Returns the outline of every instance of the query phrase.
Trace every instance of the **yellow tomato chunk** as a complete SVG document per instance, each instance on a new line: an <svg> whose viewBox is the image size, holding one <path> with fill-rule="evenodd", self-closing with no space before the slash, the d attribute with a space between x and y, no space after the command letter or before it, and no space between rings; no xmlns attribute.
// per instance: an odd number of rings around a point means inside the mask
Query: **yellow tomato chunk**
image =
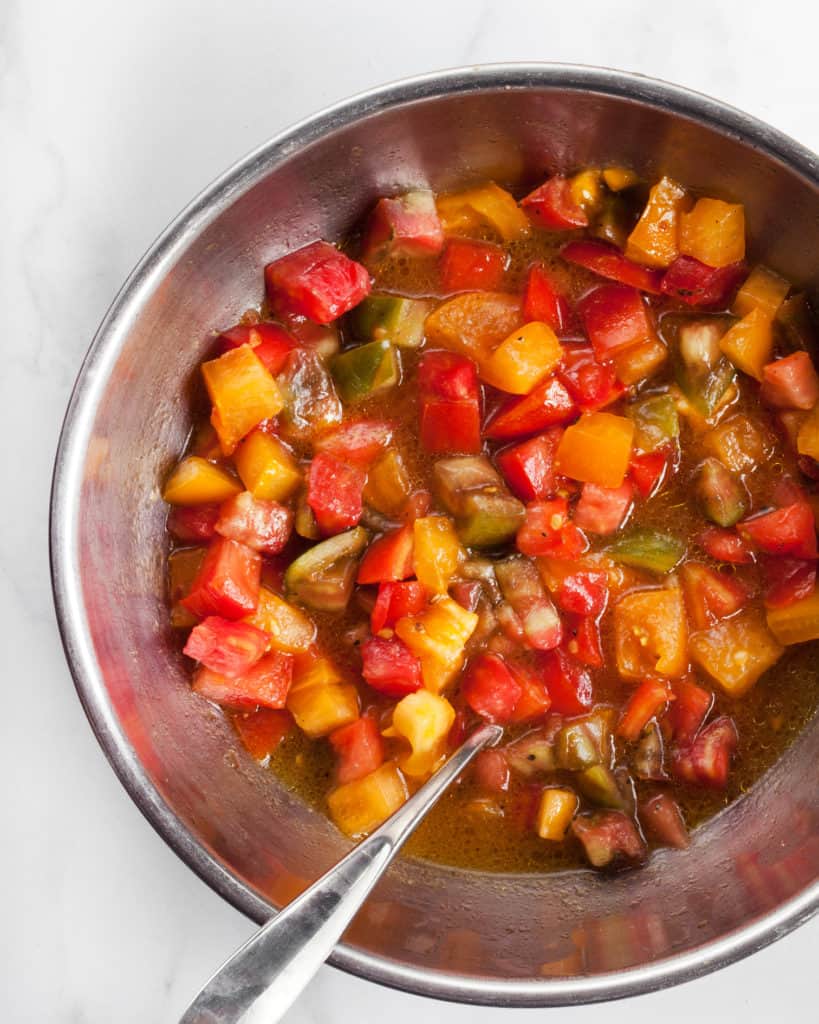
<svg viewBox="0 0 819 1024"><path fill-rule="evenodd" d="M617 192L629 187L637 183L639 179L636 173L630 169L620 166L615 166L604 169L603 174L603 178L606 185L612 192Z"/></svg>
<svg viewBox="0 0 819 1024"><path fill-rule="evenodd" d="M389 450L377 460L369 471L363 494L364 501L380 512L388 516L399 511L409 495L411 486L409 475L399 452L395 450Z"/></svg>
<svg viewBox="0 0 819 1024"><path fill-rule="evenodd" d="M618 380L623 384L627 386L643 381L651 377L661 369L667 360L668 356L667 346L657 337L640 343L614 355L613 360Z"/></svg>
<svg viewBox="0 0 819 1024"><path fill-rule="evenodd" d="M634 430L632 419L603 412L584 414L576 423L568 427L561 438L556 455L556 465L560 473L579 481L597 484L604 487L615 488L622 484L628 468L631 453Z"/></svg>
<svg viewBox="0 0 819 1024"><path fill-rule="evenodd" d="M555 841L562 841L567 834L572 821L579 807L579 801L577 796L572 790L556 788L547 788L542 793L536 819L536 831L540 838Z"/></svg>
<svg viewBox="0 0 819 1024"><path fill-rule="evenodd" d="M755 308L729 329L720 341L720 349L738 369L761 381L763 368L771 359L774 341L772 319L766 312L759 308Z"/></svg>
<svg viewBox="0 0 819 1024"><path fill-rule="evenodd" d="M443 303L426 318L425 325L425 335L430 346L437 345L460 353L479 362L489 354L522 323L521 305L519 297L501 293L487 292L461 294Z"/></svg>
<svg viewBox="0 0 819 1024"><path fill-rule="evenodd" d="M455 717L454 709L447 699L424 689L401 698L393 710L392 729L386 734L400 736L410 744L411 753L400 761L401 771L412 777L423 777L432 773L445 755L447 738Z"/></svg>
<svg viewBox="0 0 819 1024"><path fill-rule="evenodd" d="M751 471L763 464L769 452L769 446L767 440L754 420L743 414L735 414L702 436L702 445L707 453L715 456L730 471L740 474Z"/></svg>
<svg viewBox="0 0 819 1024"><path fill-rule="evenodd" d="M274 417L282 410L284 403L276 382L248 344L224 353L220 358L202 363L202 371L209 396L213 405L211 422L218 435L222 451L227 455L232 454L238 442L263 420Z"/></svg>
<svg viewBox="0 0 819 1024"><path fill-rule="evenodd" d="M267 587L261 586L259 592L258 603L255 612L245 620L268 634L270 648L286 653L298 653L308 651L316 637L316 626L307 615L287 602Z"/></svg>
<svg viewBox="0 0 819 1024"><path fill-rule="evenodd" d="M395 632L421 661L424 687L437 695L456 677L463 664L465 645L477 626L479 616L464 608L447 595L437 599L419 615L402 617L396 624Z"/></svg>
<svg viewBox="0 0 819 1024"><path fill-rule="evenodd" d="M177 465L166 482L162 497L168 504L189 506L214 502L220 503L241 492L242 488L238 481L225 470L198 456L188 456Z"/></svg>
<svg viewBox="0 0 819 1024"><path fill-rule="evenodd" d="M744 207L740 204L733 204L711 198L701 198L690 212L682 214L680 229L680 251L712 267L718 268L743 260L745 255L745 228Z"/></svg>
<svg viewBox="0 0 819 1024"><path fill-rule="evenodd" d="M570 179L570 191L573 200L591 220L599 210L603 201L602 177L599 169L591 168L579 172Z"/></svg>
<svg viewBox="0 0 819 1024"><path fill-rule="evenodd" d="M705 630L692 634L689 643L690 656L695 663L721 686L730 697L742 697L769 667L775 664L784 652L782 647L768 628L761 613L753 609L748 609Z"/></svg>
<svg viewBox="0 0 819 1024"><path fill-rule="evenodd" d="M496 231L504 241L508 242L527 236L531 229L529 221L511 194L493 182L460 192L440 195L436 201L437 211L445 233L457 233L473 231L487 225Z"/></svg>
<svg viewBox="0 0 819 1024"><path fill-rule="evenodd" d="M636 681L644 679L646 675L658 674L667 678L679 678L688 670L687 644L688 630L683 596L679 587L641 591L626 595L615 606L614 623L616 658L619 673L623 678Z"/></svg>
<svg viewBox="0 0 819 1024"><path fill-rule="evenodd" d="M819 639L819 591L815 589L813 593L784 607L767 610L767 624L777 641L786 646L793 644Z"/></svg>
<svg viewBox="0 0 819 1024"><path fill-rule="evenodd" d="M414 543L413 554L413 564L416 577L429 592L442 594L446 593L459 565L463 552L455 527L451 519L446 516L426 516L416 520L413 526Z"/></svg>
<svg viewBox="0 0 819 1024"><path fill-rule="evenodd" d="M756 309L773 319L786 297L791 286L789 282L763 265L757 265L737 293L732 311L742 318Z"/></svg>
<svg viewBox="0 0 819 1024"><path fill-rule="evenodd" d="M294 718L298 726L312 739L325 736L337 729L358 719L359 715L358 692L353 684L332 684L328 685L303 686L291 691L288 695L286 706Z"/></svg>
<svg viewBox="0 0 819 1024"><path fill-rule="evenodd" d="M328 795L328 806L331 818L339 829L352 839L358 839L373 831L403 805L408 795L406 784L395 762L387 762L368 775L341 786Z"/></svg>
<svg viewBox="0 0 819 1024"><path fill-rule="evenodd" d="M648 202L640 218L628 239L625 254L630 259L651 267L667 267L679 256L679 235L680 215L686 202L686 191L676 182L668 177L663 177L650 191Z"/></svg>
<svg viewBox="0 0 819 1024"><path fill-rule="evenodd" d="M553 330L545 323L534 321L526 324L510 334L490 355L479 363L480 375L484 381L499 389L512 394L528 394L558 366L563 354L563 349Z"/></svg>
<svg viewBox="0 0 819 1024"><path fill-rule="evenodd" d="M257 498L266 500L283 501L290 497L301 483L302 478L301 473L291 453L277 438L256 429L239 446L234 457L237 470L246 488Z"/></svg>

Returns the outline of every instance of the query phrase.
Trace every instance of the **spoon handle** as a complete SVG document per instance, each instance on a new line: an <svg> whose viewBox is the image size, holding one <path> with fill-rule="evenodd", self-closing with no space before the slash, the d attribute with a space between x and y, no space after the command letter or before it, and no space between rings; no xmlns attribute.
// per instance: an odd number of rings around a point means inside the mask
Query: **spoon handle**
<svg viewBox="0 0 819 1024"><path fill-rule="evenodd" d="M233 954L211 978L181 1018L179 1024L274 1024L279 1021L332 951L358 910L401 846L454 779L483 747L500 739L501 727L487 724L476 729L437 772L395 814L271 920Z"/></svg>

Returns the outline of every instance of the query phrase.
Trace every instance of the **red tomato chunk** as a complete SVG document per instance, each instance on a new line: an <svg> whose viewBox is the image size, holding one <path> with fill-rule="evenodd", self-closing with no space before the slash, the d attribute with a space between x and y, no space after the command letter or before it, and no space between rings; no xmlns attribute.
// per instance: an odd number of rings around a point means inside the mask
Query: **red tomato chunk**
<svg viewBox="0 0 819 1024"><path fill-rule="evenodd" d="M370 292L370 278L366 268L352 260L327 242L317 241L295 252L284 256L265 267L265 279L268 301L277 312L304 316L318 323L331 323L362 301Z"/></svg>
<svg viewBox="0 0 819 1024"><path fill-rule="evenodd" d="M366 476L359 468L320 452L312 461L307 478L307 503L314 513L319 529L324 536L330 536L351 528L359 522L363 510L362 494Z"/></svg>
<svg viewBox="0 0 819 1024"><path fill-rule="evenodd" d="M369 686L386 696L399 698L420 689L422 684L421 667L419 660L399 638L386 639L372 636L361 645L362 669L362 676Z"/></svg>
<svg viewBox="0 0 819 1024"><path fill-rule="evenodd" d="M329 737L329 741L338 758L336 770L336 779L340 786L364 777L377 769L384 762L384 751L382 738L374 718L365 715L357 720L334 731Z"/></svg>

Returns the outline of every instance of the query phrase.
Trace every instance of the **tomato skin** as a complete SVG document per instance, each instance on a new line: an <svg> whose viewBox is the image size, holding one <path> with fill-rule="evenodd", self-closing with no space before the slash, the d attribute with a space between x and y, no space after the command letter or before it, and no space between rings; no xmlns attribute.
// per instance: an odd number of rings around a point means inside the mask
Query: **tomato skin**
<svg viewBox="0 0 819 1024"><path fill-rule="evenodd" d="M192 628L184 648L184 653L213 671L232 678L243 675L262 657L268 645L268 637L265 632L247 623L224 619L217 616L209 616Z"/></svg>
<svg viewBox="0 0 819 1024"><path fill-rule="evenodd" d="M481 452L481 394L475 364L469 359L456 353L434 350L423 353L418 368L418 395L420 415L420 438L423 449L432 454L446 453L475 454Z"/></svg>
<svg viewBox="0 0 819 1024"><path fill-rule="evenodd" d="M318 323L326 324L331 323L359 303L369 294L371 286L370 275L364 266L352 260L327 242L318 241L280 258L265 267L265 281L267 296L272 308L277 312L304 316Z"/></svg>
<svg viewBox="0 0 819 1024"><path fill-rule="evenodd" d="M560 255L564 260L581 266L601 276L652 294L660 294L663 275L661 271L653 270L631 261L615 246L607 242L596 240L572 241L562 248Z"/></svg>
<svg viewBox="0 0 819 1024"><path fill-rule="evenodd" d="M242 492L219 506L219 518L215 525L216 532L226 538L243 543L254 550L267 555L276 555L284 549L292 533L293 515L291 510L277 502L254 498L249 492Z"/></svg>
<svg viewBox="0 0 819 1024"><path fill-rule="evenodd" d="M586 294L577 305L597 360L610 358L617 353L652 337L653 331L647 308L639 291L627 285L614 284L599 286Z"/></svg>
<svg viewBox="0 0 819 1024"><path fill-rule="evenodd" d="M747 267L743 261L716 268L711 267L690 256L680 254L663 275L660 287L663 294L694 307L725 307L732 293L747 274Z"/></svg>
<svg viewBox="0 0 819 1024"><path fill-rule="evenodd" d="M387 639L379 637L369 637L360 647L362 662L362 676L369 686L386 696L400 698L420 689L422 685L421 666L420 661L398 637Z"/></svg>
<svg viewBox="0 0 819 1024"><path fill-rule="evenodd" d="M764 584L764 603L767 608L778 608L785 607L811 594L815 589L817 577L817 564L815 560L769 556L762 556L760 560L760 569Z"/></svg>
<svg viewBox="0 0 819 1024"><path fill-rule="evenodd" d="M523 316L525 322L537 321L546 323L557 333L565 331L569 326L570 312L568 302L555 285L547 270L541 264L534 264L529 271L524 291L523 304Z"/></svg>
<svg viewBox="0 0 819 1024"><path fill-rule="evenodd" d="M604 610L608 600L608 576L604 571L582 571L566 576L562 581L556 596L558 604L562 610L584 616L599 616Z"/></svg>
<svg viewBox="0 0 819 1024"><path fill-rule="evenodd" d="M447 293L466 291L497 291L501 284L508 262L508 257L501 247L492 243L459 238L451 238L445 243L439 266L442 289Z"/></svg>
<svg viewBox="0 0 819 1024"><path fill-rule="evenodd" d="M574 520L578 528L600 535L608 535L618 530L625 520L632 506L633 492L632 484L627 480L618 488L609 488L590 483L584 483L581 492L581 497L575 509Z"/></svg>
<svg viewBox="0 0 819 1024"><path fill-rule="evenodd" d="M563 363L558 372L558 376L568 390L580 412L591 412L601 409L615 401L625 393L625 387L617 378L615 367L611 362L598 362L592 347L585 344L565 345Z"/></svg>
<svg viewBox="0 0 819 1024"><path fill-rule="evenodd" d="M369 467L389 445L394 433L394 425L388 421L369 418L349 420L330 432L319 437L315 444L315 449L342 461L350 462L365 469Z"/></svg>
<svg viewBox="0 0 819 1024"><path fill-rule="evenodd" d="M499 468L513 492L525 502L548 498L554 493L556 486L556 477L554 469L554 457L563 432L561 427L553 427L544 433L498 453L496 459Z"/></svg>
<svg viewBox="0 0 819 1024"><path fill-rule="evenodd" d="M276 651L272 651L265 655L244 674L234 678L223 675L205 667L200 667L194 675L192 689L201 696L220 704L239 709L260 706L279 710L284 708L293 675L293 656Z"/></svg>
<svg viewBox="0 0 819 1024"><path fill-rule="evenodd" d="M320 452L312 460L307 478L307 503L314 513L318 527L323 536L331 536L353 527L359 522L363 509L362 494L366 476L362 469Z"/></svg>
<svg viewBox="0 0 819 1024"><path fill-rule="evenodd" d="M591 678L585 669L559 648L541 655L540 664L544 681L551 700L551 711L563 715L580 715L589 710L593 703L593 691Z"/></svg>
<svg viewBox="0 0 819 1024"><path fill-rule="evenodd" d="M194 580L188 595L180 603L189 611L201 618L214 615L230 619L242 618L255 610L258 599L261 573L261 556L244 544L217 536L210 544L199 572Z"/></svg>
<svg viewBox="0 0 819 1024"><path fill-rule="evenodd" d="M501 793L509 790L510 778L510 770L504 754L501 750L493 749L486 749L479 752L474 761L473 770L473 775L478 786L483 790L490 793Z"/></svg>
<svg viewBox="0 0 819 1024"><path fill-rule="evenodd" d="M700 547L715 560L733 564L749 564L753 562L753 556L742 537L737 534L735 530L716 527L707 527L697 536L696 540Z"/></svg>
<svg viewBox="0 0 819 1024"><path fill-rule="evenodd" d="M183 542L194 544L204 541L211 540L214 536L220 508L219 504L212 503L193 506L174 506L169 513L166 525L169 532L177 539Z"/></svg>
<svg viewBox="0 0 819 1024"><path fill-rule="evenodd" d="M462 695L472 710L490 722L507 723L513 719L515 709L522 695L522 689L507 665L499 655L491 653L481 655L470 664L461 687Z"/></svg>
<svg viewBox="0 0 819 1024"><path fill-rule="evenodd" d="M286 711L262 707L247 712L235 714L232 719L235 728L243 745L255 760L264 761L272 754L294 725L293 717Z"/></svg>
<svg viewBox="0 0 819 1024"><path fill-rule="evenodd" d="M629 468L629 476L641 497L645 499L653 495L662 483L668 468L668 461L666 453L661 449L654 452L646 453L632 453Z"/></svg>
<svg viewBox="0 0 819 1024"><path fill-rule="evenodd" d="M788 556L805 559L817 559L816 524L809 504L799 501L777 510L752 517L739 523L737 529L740 535L766 554Z"/></svg>
<svg viewBox="0 0 819 1024"><path fill-rule="evenodd" d="M386 583L404 580L414 575L413 552L414 546L412 526L404 526L380 537L370 544L359 566L357 580L358 584Z"/></svg>
<svg viewBox="0 0 819 1024"><path fill-rule="evenodd" d="M517 535L516 542L519 551L531 557L546 556L569 559L577 558L588 548L588 542L584 534L568 517L568 503L563 497L551 500L531 502L526 508L526 518Z"/></svg>
<svg viewBox="0 0 819 1024"><path fill-rule="evenodd" d="M501 407L483 431L488 438L499 440L510 440L526 436L553 426L569 422L577 418L578 409L572 396L562 380L552 376L537 386L530 394L509 400Z"/></svg>
<svg viewBox="0 0 819 1024"><path fill-rule="evenodd" d="M336 767L336 781L340 785L362 778L378 768L384 761L383 741L375 721L370 715L365 715L357 720L332 732L328 739L338 759Z"/></svg>
<svg viewBox="0 0 819 1024"><path fill-rule="evenodd" d="M221 333L220 340L222 353L241 346L248 343L269 372L275 376L281 372L292 349L298 346L296 339L281 325L269 322L262 322L252 325L240 324Z"/></svg>
<svg viewBox="0 0 819 1024"><path fill-rule="evenodd" d="M386 628L392 628L400 618L419 614L426 605L426 593L422 584L416 580L399 582L384 582L380 584L376 601L371 614L371 633L377 634Z"/></svg>
<svg viewBox="0 0 819 1024"><path fill-rule="evenodd" d="M539 227L551 230L565 230L588 226L588 217L573 198L570 183L566 178L556 174L521 200L520 206Z"/></svg>
<svg viewBox="0 0 819 1024"><path fill-rule="evenodd" d="M684 781L715 789L723 789L726 784L731 761L738 742L737 730L732 720L726 716L722 716L703 729L689 747L679 749L675 752L672 763L672 769L675 775Z"/></svg>

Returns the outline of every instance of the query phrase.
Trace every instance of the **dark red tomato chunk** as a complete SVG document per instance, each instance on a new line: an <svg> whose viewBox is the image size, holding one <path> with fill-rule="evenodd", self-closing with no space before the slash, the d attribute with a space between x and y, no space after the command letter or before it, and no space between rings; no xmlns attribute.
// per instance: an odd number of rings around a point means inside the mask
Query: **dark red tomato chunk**
<svg viewBox="0 0 819 1024"><path fill-rule="evenodd" d="M591 677L584 667L559 649L543 654L541 665L545 684L550 697L552 710L562 715L579 715L590 709L593 702L593 687Z"/></svg>
<svg viewBox="0 0 819 1024"><path fill-rule="evenodd" d="M574 345L565 347L563 363L557 374L576 404L576 409L582 412L590 412L606 407L621 398L625 390L622 384L617 378L614 366L611 362L598 362L594 352L590 345Z"/></svg>
<svg viewBox="0 0 819 1024"><path fill-rule="evenodd" d="M369 686L386 696L399 698L420 689L422 684L421 667L419 660L399 638L384 639L379 637L371 637L362 644L360 649L362 660L362 676Z"/></svg>
<svg viewBox="0 0 819 1024"><path fill-rule="evenodd" d="M473 773L475 780L481 789L490 793L503 793L509 789L510 781L510 771L505 755L501 750L493 749L483 749L476 757L474 762Z"/></svg>
<svg viewBox="0 0 819 1024"><path fill-rule="evenodd" d="M500 246L490 243L452 237L445 245L440 259L440 274L442 287L445 292L453 292L478 290L495 291L499 289L508 263L508 258L505 252Z"/></svg>
<svg viewBox="0 0 819 1024"><path fill-rule="evenodd" d="M365 715L355 721L332 732L328 738L337 757L336 776L338 784L342 785L367 776L381 765L384 759L384 750L382 738L374 718L369 715Z"/></svg>
<svg viewBox="0 0 819 1024"><path fill-rule="evenodd" d="M768 556L763 556L760 560L760 569L763 581L764 590L763 594L766 607L771 608L785 607L812 594L816 587L817 571L817 564L815 560Z"/></svg>
<svg viewBox="0 0 819 1024"><path fill-rule="evenodd" d="M290 509L276 502L255 498L248 492L242 492L224 503L219 510L219 518L215 525L216 532L229 539L240 542L257 551L267 555L275 555L282 551L289 540L292 529L293 514Z"/></svg>
<svg viewBox="0 0 819 1024"><path fill-rule="evenodd" d="M330 536L354 527L359 522L363 510L362 497L366 476L360 468L320 452L312 460L307 479L307 503L312 510L321 535Z"/></svg>
<svg viewBox="0 0 819 1024"><path fill-rule="evenodd" d="M210 540L214 537L216 524L219 518L220 506L214 503L209 504L177 507L172 509L167 521L167 529L179 541L192 544Z"/></svg>
<svg viewBox="0 0 819 1024"><path fill-rule="evenodd" d="M374 636L386 628L392 628L400 618L420 614L426 603L426 593L422 584L415 579L401 582L384 582L380 583L377 597L371 615L370 629Z"/></svg>
<svg viewBox="0 0 819 1024"><path fill-rule="evenodd" d="M370 291L370 277L366 268L352 260L327 242L318 241L265 266L265 280L268 301L276 312L300 315L321 324L331 323L362 301Z"/></svg>
<svg viewBox="0 0 819 1024"><path fill-rule="evenodd" d="M673 769L676 776L687 782L718 789L724 788L727 782L729 767L737 745L738 739L736 727L730 718L724 716L717 719L703 729L691 745L677 750L673 760Z"/></svg>
<svg viewBox="0 0 819 1024"><path fill-rule="evenodd" d="M420 257L437 254L443 246L444 236L436 208L434 196L430 191L415 191L393 198L381 198L370 215L362 247L364 260L378 260L397 253Z"/></svg>
<svg viewBox="0 0 819 1024"><path fill-rule="evenodd" d="M636 288L624 285L602 285L587 293L577 305L597 360L609 359L619 352L652 338L654 332L643 297Z"/></svg>
<svg viewBox="0 0 819 1024"><path fill-rule="evenodd" d="M601 571L581 571L566 576L562 581L557 594L558 603L563 610L585 616L597 616L604 611L608 598L608 578L606 573Z"/></svg>
<svg viewBox="0 0 819 1024"><path fill-rule="evenodd" d="M508 666L511 672L521 689L521 695L515 705L511 720L516 723L537 721L543 719L550 710L552 702L542 674L536 667L527 664L510 662Z"/></svg>
<svg viewBox="0 0 819 1024"><path fill-rule="evenodd" d="M384 583L404 580L414 575L413 552L413 532L411 527L406 526L378 538L368 549L359 567L357 581L361 584Z"/></svg>
<svg viewBox="0 0 819 1024"><path fill-rule="evenodd" d="M432 454L450 453L461 454L477 454L481 449L481 396L475 364L470 360L455 353L440 351L429 351L422 356L418 370L418 396L420 415L420 438L423 449Z"/></svg>
<svg viewBox="0 0 819 1024"><path fill-rule="evenodd" d="M563 432L561 428L555 427L540 435L513 447L504 450L497 455L497 463L512 491L525 502L552 497L556 487L556 477L554 469L554 457Z"/></svg>
<svg viewBox="0 0 819 1024"><path fill-rule="evenodd" d="M723 307L727 304L731 295L748 272L744 263L740 262L717 268L709 266L689 256L681 255L671 265L662 278L661 289L663 293L691 306L702 307Z"/></svg>
<svg viewBox="0 0 819 1024"><path fill-rule="evenodd" d="M681 747L686 747L692 743L711 709L714 701L713 693L685 679L673 682L674 701L667 712L666 720L670 728L673 739Z"/></svg>

